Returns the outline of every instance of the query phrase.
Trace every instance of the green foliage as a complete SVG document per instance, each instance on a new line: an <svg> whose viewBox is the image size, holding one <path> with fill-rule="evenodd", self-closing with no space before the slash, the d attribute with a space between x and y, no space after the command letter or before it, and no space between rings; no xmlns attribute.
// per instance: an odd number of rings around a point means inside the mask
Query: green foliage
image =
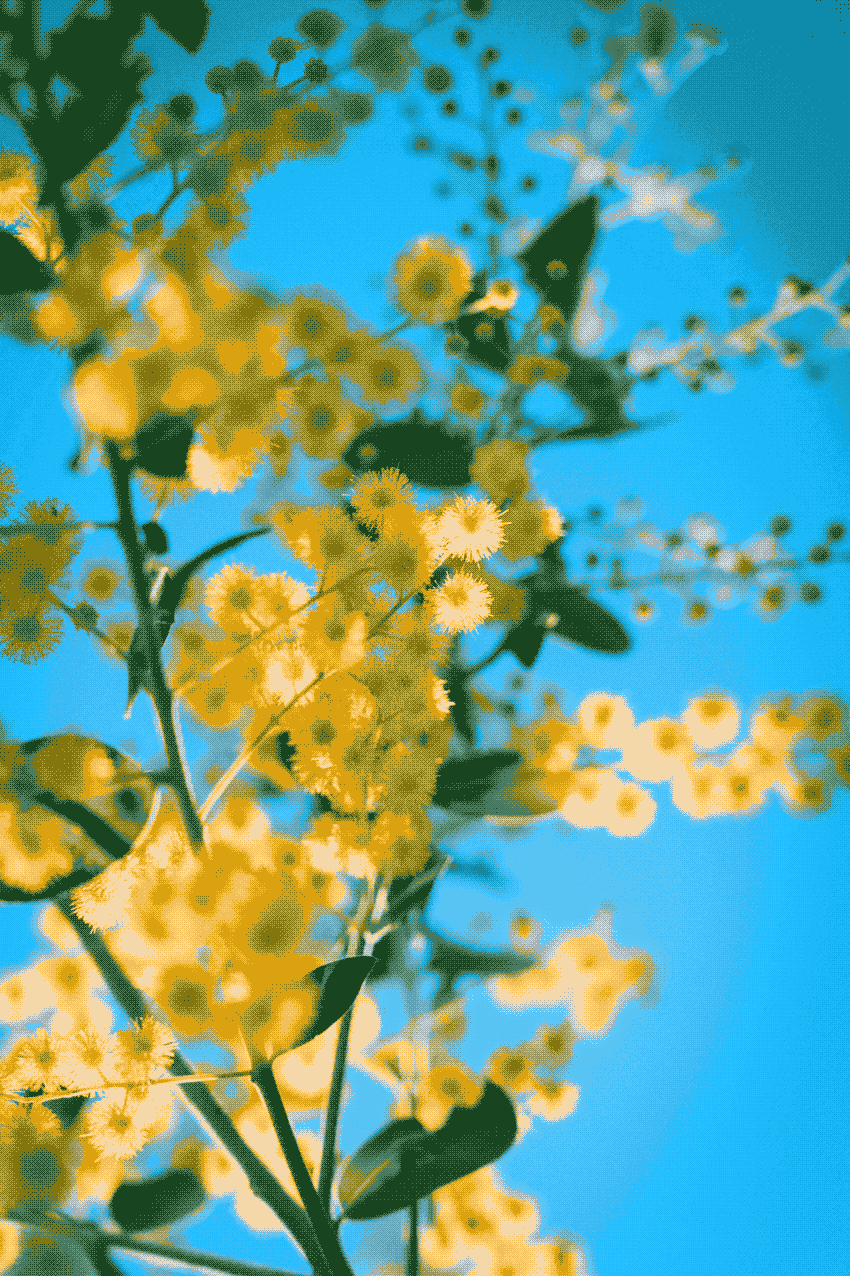
<svg viewBox="0 0 850 1276"><path fill-rule="evenodd" d="M534 238L517 258L524 263L527 278L544 296L547 302L558 306L562 311L569 331L580 298L582 274L596 231L596 198L590 197L570 207ZM561 278L553 278L546 268L553 262L562 262L568 272Z"/></svg>
<svg viewBox="0 0 850 1276"><path fill-rule="evenodd" d="M338 1021L353 1004L358 993L373 967L374 961L372 957L361 956L342 959L319 967L310 972L305 982L309 986L314 986L318 994L314 1018L301 1034L297 1036L288 1049L294 1049L314 1039Z"/></svg>
<svg viewBox="0 0 850 1276"><path fill-rule="evenodd" d="M206 1200L206 1192L199 1178L187 1171L173 1170L159 1177L136 1182L125 1183L118 1187L110 1200L109 1209L114 1220L124 1231L133 1232L168 1226L178 1222L200 1208Z"/></svg>
<svg viewBox="0 0 850 1276"><path fill-rule="evenodd" d="M434 805L446 808L456 805L476 802L482 798L500 771L516 764L520 759L520 754L509 750L495 750L485 753L477 754L464 758L450 758L440 765L437 772L437 785L431 801Z"/></svg>
<svg viewBox="0 0 850 1276"><path fill-rule="evenodd" d="M468 345L464 355L496 371L504 371L510 361L511 349L505 320L500 318L490 320L482 311L466 315L461 315L454 323L446 325L449 330L459 332L466 340ZM487 290L486 277L483 271L474 276L472 290L463 301L463 307L467 307L483 299ZM482 340L475 334L482 324L492 324L493 335L491 340Z"/></svg>
<svg viewBox="0 0 850 1276"><path fill-rule="evenodd" d="M419 410L415 409L408 421L375 426L357 435L342 459L357 472L397 467L413 484L454 490L470 485L469 471L473 448L467 438L451 434L443 423L424 421Z"/></svg>
<svg viewBox="0 0 850 1276"><path fill-rule="evenodd" d="M17 237L7 230L0 230L0 295L9 295L21 292L44 292L49 286L50 278L49 273L42 263L37 260Z"/></svg>
<svg viewBox="0 0 850 1276"><path fill-rule="evenodd" d="M500 1087L488 1081L479 1102L472 1108L455 1107L441 1129L429 1133L415 1117L394 1121L363 1145L343 1166L338 1183L338 1193L344 1216L350 1219L373 1219L391 1214L498 1159L512 1145L517 1133L516 1116L512 1102Z"/></svg>

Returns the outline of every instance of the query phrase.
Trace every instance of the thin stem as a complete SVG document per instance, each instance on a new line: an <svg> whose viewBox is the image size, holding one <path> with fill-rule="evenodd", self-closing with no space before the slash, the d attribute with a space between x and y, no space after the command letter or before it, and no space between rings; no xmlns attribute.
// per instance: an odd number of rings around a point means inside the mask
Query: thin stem
<svg viewBox="0 0 850 1276"><path fill-rule="evenodd" d="M160 645L149 596L142 549L138 539L132 508L130 488L131 467L120 455L115 444L110 442L105 445L119 512L118 533L126 556L143 639L148 687L159 723L174 788L188 839L193 850L206 859L207 853L204 840L203 823L196 810L183 753L175 726L172 696L165 680L160 657Z"/></svg>
<svg viewBox="0 0 850 1276"><path fill-rule="evenodd" d="M193 1106L210 1134L217 1139L245 1173L254 1194L269 1205L302 1249L316 1271L324 1272L326 1265L305 1211L293 1200L243 1138L227 1112L218 1102L207 1085L194 1079L194 1072L178 1050L168 1068L174 1076L192 1078L192 1082L182 1086L180 1091ZM68 894L60 894L54 901L77 934L110 990L131 1020L138 1020L150 1013L145 997L132 983L108 949L102 936L74 913Z"/></svg>
<svg viewBox="0 0 850 1276"><path fill-rule="evenodd" d="M103 1081L98 1084L76 1089L64 1089L53 1092L42 1092L36 1095L25 1095L28 1103L44 1103L79 1096L90 1096L109 1089L130 1089L138 1086L147 1087L158 1084L179 1085L188 1083L188 1077L170 1077L161 1078L148 1078L140 1080ZM215 1083L219 1081L250 1076L251 1068L204 1075L200 1074L192 1074L192 1083L197 1082ZM23 1098L20 1092L12 1092L0 1091L0 1097L16 1100Z"/></svg>
<svg viewBox="0 0 850 1276"><path fill-rule="evenodd" d="M335 1051L334 1061L324 1125L322 1150L318 1182L318 1195L324 1211L329 1215L332 1180L335 1166L337 1131L350 1031L354 1009L353 1003L340 1020ZM366 946L366 931L371 921L381 877L377 875L367 892L364 903L350 937L347 956L359 957L364 954Z"/></svg>
<svg viewBox="0 0 850 1276"><path fill-rule="evenodd" d="M28 1226L62 1235L74 1241L87 1251L89 1247L118 1249L155 1259L162 1259L194 1270L230 1273L234 1276L292 1276L277 1269L219 1257L196 1251L186 1249L181 1246L144 1240L126 1233L113 1234L93 1224L70 1219L63 1216L56 1219L46 1218L42 1220L20 1219Z"/></svg>
<svg viewBox="0 0 850 1276"><path fill-rule="evenodd" d="M406 1270L406 1276L418 1276L419 1268L418 1223L418 1200L414 1199L407 1208L408 1227Z"/></svg>
<svg viewBox="0 0 850 1276"><path fill-rule="evenodd" d="M112 639L95 625L90 626L86 625L86 631L97 637L107 646L111 649L124 661L128 660L127 653ZM71 607L52 590L48 588L45 593L51 604L68 616L77 625L76 609Z"/></svg>
<svg viewBox="0 0 850 1276"><path fill-rule="evenodd" d="M319 1246L323 1253L330 1276L354 1276L341 1249L329 1217L322 1205L300 1150L278 1089L270 1062L256 1066L252 1073L252 1079L262 1096Z"/></svg>

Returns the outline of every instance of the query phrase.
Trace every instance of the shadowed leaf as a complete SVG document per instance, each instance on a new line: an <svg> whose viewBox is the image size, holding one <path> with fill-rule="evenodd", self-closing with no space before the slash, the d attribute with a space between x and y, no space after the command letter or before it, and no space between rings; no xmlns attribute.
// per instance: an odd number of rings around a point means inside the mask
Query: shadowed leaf
<svg viewBox="0 0 850 1276"><path fill-rule="evenodd" d="M342 1166L337 1192L346 1218L369 1219L386 1216L497 1160L513 1143L517 1130L515 1109L507 1094L492 1082L487 1082L479 1102L473 1108L455 1107L443 1127L429 1133L415 1117L394 1121L366 1143Z"/></svg>
<svg viewBox="0 0 850 1276"><path fill-rule="evenodd" d="M513 751L496 750L464 758L453 758L441 763L437 773L437 786L432 799L432 804L447 808L456 803L474 802L481 798L501 770L514 765L520 760L520 754Z"/></svg>
<svg viewBox="0 0 850 1276"><path fill-rule="evenodd" d="M14 234L5 230L0 230L0 294L9 295L21 292L44 291L50 286L50 274L42 263L37 260Z"/></svg>
<svg viewBox="0 0 850 1276"><path fill-rule="evenodd" d="M453 489L470 485L469 468L472 457L472 446L467 439L449 434L442 423L426 423L415 409L409 421L377 425L363 432L355 438L342 459L357 472L395 467L414 484L433 487Z"/></svg>
<svg viewBox="0 0 850 1276"><path fill-rule="evenodd" d="M466 339L468 346L463 355L497 371L504 371L510 361L511 349L505 320L499 318L491 320L482 312L473 312L472 314L462 315L453 323L445 325L448 330L458 332ZM483 272L479 272L473 279L473 289L464 299L463 308L483 299L486 294L486 278ZM482 340L475 334L482 324L492 324L492 339Z"/></svg>
<svg viewBox="0 0 850 1276"><path fill-rule="evenodd" d="M316 968L307 977L304 983L315 988L318 995L315 1015L308 1027L294 1039L287 1049L294 1049L317 1037L340 1019L353 1004L362 986L375 964L373 957L362 956L342 959Z"/></svg>
<svg viewBox="0 0 850 1276"><path fill-rule="evenodd" d="M559 306L563 313L569 331L579 301L585 260L592 245L596 229L596 199L592 195L568 209L537 235L517 258L523 262L528 280L544 295L547 302ZM553 279L547 272L547 266L554 261L561 261L569 272L561 279ZM571 387L573 377L572 364L568 358L572 369L566 388Z"/></svg>
<svg viewBox="0 0 850 1276"><path fill-rule="evenodd" d="M175 1170L158 1177L134 1183L125 1183L118 1187L111 1199L109 1209L116 1223L126 1232L144 1231L174 1224L200 1208L207 1198L203 1184L195 1175L188 1172Z"/></svg>

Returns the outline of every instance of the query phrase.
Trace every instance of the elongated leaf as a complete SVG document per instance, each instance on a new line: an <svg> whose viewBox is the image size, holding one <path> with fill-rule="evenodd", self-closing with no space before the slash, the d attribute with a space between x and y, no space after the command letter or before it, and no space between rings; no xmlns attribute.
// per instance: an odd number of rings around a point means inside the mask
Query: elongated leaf
<svg viewBox="0 0 850 1276"><path fill-rule="evenodd" d="M447 808L456 803L474 802L482 798L498 773L505 768L515 765L520 759L520 753L501 749L464 758L452 758L441 764L437 773L437 787L431 800L434 805Z"/></svg>
<svg viewBox="0 0 850 1276"><path fill-rule="evenodd" d="M516 1114L511 1100L499 1086L487 1081L479 1102L472 1108L454 1107L444 1127L428 1132L416 1118L395 1121L367 1142L342 1167L337 1192L346 1218L371 1219L391 1214L498 1159L513 1143L517 1131Z"/></svg>
<svg viewBox="0 0 850 1276"><path fill-rule="evenodd" d="M498 974L520 974L537 963L534 957L508 951L492 952L471 949L444 938L429 928L428 936L434 948L429 962L429 968L441 973L447 981L452 982L463 973L489 977Z"/></svg>
<svg viewBox="0 0 850 1276"><path fill-rule="evenodd" d="M9 295L21 292L44 291L49 287L50 277L46 268L29 251L24 244L9 231L0 230L0 294Z"/></svg>
<svg viewBox="0 0 850 1276"><path fill-rule="evenodd" d="M125 1183L118 1187L111 1199L109 1208L113 1218L124 1231L133 1232L168 1226L181 1220L201 1207L207 1198L202 1181L193 1174L186 1171L173 1170L159 1177L133 1183Z"/></svg>
<svg viewBox="0 0 850 1276"><path fill-rule="evenodd" d="M183 416L164 416L137 435L135 464L146 473L157 477L184 478L186 473L188 452L192 442L197 421L196 412Z"/></svg>
<svg viewBox="0 0 850 1276"><path fill-rule="evenodd" d="M88 881L128 852L150 814L155 788L136 762L100 741L70 732L21 743L18 753L5 761L14 766L24 822L34 803L42 818L30 820L41 854L33 854L33 846L18 846L11 832L0 845L0 901L21 902L52 898L64 891ZM45 866L63 858L70 862L67 869L60 868L45 882ZM23 873L28 864L30 882Z"/></svg>
<svg viewBox="0 0 850 1276"><path fill-rule="evenodd" d="M515 654L526 669L532 667L539 653L544 637L548 631L544 625L538 624L534 618L528 616L522 623L511 630L503 641L504 649Z"/></svg>
<svg viewBox="0 0 850 1276"><path fill-rule="evenodd" d="M619 621L579 589L567 583L532 592L532 602L538 616L557 617L557 622L547 626L547 631L593 650L613 654L627 651L631 644L629 636Z"/></svg>
<svg viewBox="0 0 850 1276"><path fill-rule="evenodd" d="M420 908L424 906L437 880L452 862L450 856L442 859L436 858L433 864L427 868L418 876L412 879L410 883L398 897L390 901L383 917L376 925L375 929L380 929L386 925L399 920L414 908Z"/></svg>
<svg viewBox="0 0 850 1276"><path fill-rule="evenodd" d="M528 280L544 295L547 302L559 306L563 313L569 331L579 299L585 261L592 245L596 229L596 198L592 196L572 206L557 218L532 241L518 257L524 264ZM569 272L561 279L553 279L547 272L547 267L551 261L561 261ZM568 389L572 380L572 364L571 375L567 383Z"/></svg>
<svg viewBox="0 0 850 1276"><path fill-rule="evenodd" d="M461 315L455 322L445 325L447 329L459 332L468 342L464 355L496 371L504 371L510 361L511 349L505 319L490 319L482 312L474 312L467 315ZM463 301L463 308L483 299L486 294L486 277L482 271L474 277L472 290ZM476 334L481 331L481 324L492 324L492 338L484 341Z"/></svg>
<svg viewBox="0 0 850 1276"><path fill-rule="evenodd" d="M143 0L142 12L147 12L162 30L176 40L189 53L196 52L203 40L206 32L210 12L202 0L180 0L175 5L174 0Z"/></svg>
<svg viewBox="0 0 850 1276"><path fill-rule="evenodd" d="M472 446L468 439L451 434L441 422L426 423L417 409L408 421L377 425L363 432L354 439L344 456L345 462L358 472L395 467L415 485L454 489L470 485L469 468L472 458Z"/></svg>
<svg viewBox="0 0 850 1276"><path fill-rule="evenodd" d="M307 983L315 986L318 996L315 1018L293 1041L287 1049L294 1049L317 1037L340 1019L352 1005L375 963L373 957L362 956L343 959L315 968L307 977Z"/></svg>
<svg viewBox="0 0 850 1276"><path fill-rule="evenodd" d="M452 720L459 735L471 745L474 740L474 725L470 710L470 699L467 687L467 676L464 670L454 665L446 680L447 692L451 705L450 711Z"/></svg>

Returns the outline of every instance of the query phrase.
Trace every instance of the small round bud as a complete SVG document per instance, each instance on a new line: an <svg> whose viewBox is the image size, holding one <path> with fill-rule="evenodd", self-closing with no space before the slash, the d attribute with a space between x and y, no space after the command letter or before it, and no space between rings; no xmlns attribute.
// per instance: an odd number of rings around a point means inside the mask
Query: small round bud
<svg viewBox="0 0 850 1276"><path fill-rule="evenodd" d="M816 563L821 563L827 561L830 556L830 551L826 546L816 545L812 547L809 553L810 560Z"/></svg>
<svg viewBox="0 0 850 1276"><path fill-rule="evenodd" d="M710 561L716 558L720 552L720 546L714 543L705 545L704 550L705 557Z"/></svg>
<svg viewBox="0 0 850 1276"><path fill-rule="evenodd" d="M189 95L182 94L172 98L168 105L167 109L172 116L181 122L186 122L191 118L195 111L195 104L193 100Z"/></svg>
<svg viewBox="0 0 850 1276"><path fill-rule="evenodd" d="M456 43L461 46L469 44L470 36L469 32L462 28L454 32L454 38Z"/></svg>
<svg viewBox="0 0 850 1276"><path fill-rule="evenodd" d="M291 38L276 38L268 47L268 54L277 62L281 64L294 60L300 46Z"/></svg>
<svg viewBox="0 0 850 1276"><path fill-rule="evenodd" d="M223 95L233 90L236 81L232 71L224 66L217 66L208 71L205 77L205 84L211 92Z"/></svg>
<svg viewBox="0 0 850 1276"><path fill-rule="evenodd" d="M770 533L775 536L780 536L786 533L790 530L792 525L790 520L785 516L779 516L774 517L770 524Z"/></svg>
<svg viewBox="0 0 850 1276"><path fill-rule="evenodd" d="M818 601L821 597L821 590L816 584L810 583L803 583L800 588L800 596L801 600L807 603L813 603Z"/></svg>
<svg viewBox="0 0 850 1276"><path fill-rule="evenodd" d="M86 602L79 602L73 610L71 618L76 629L92 632L96 629L99 617L99 615L95 608Z"/></svg>
<svg viewBox="0 0 850 1276"><path fill-rule="evenodd" d="M590 569L595 568L599 562L599 556L595 553L588 553L585 560L586 566Z"/></svg>
<svg viewBox="0 0 850 1276"><path fill-rule="evenodd" d="M733 287L727 294L727 299L730 306L736 308L743 306L747 301L747 295L744 289L740 287Z"/></svg>
<svg viewBox="0 0 850 1276"><path fill-rule="evenodd" d="M683 326L687 332L695 333L705 330L707 326L705 320L698 316L694 315L688 315L683 320Z"/></svg>
<svg viewBox="0 0 850 1276"><path fill-rule="evenodd" d="M490 154L485 157L485 166L487 171L491 173L497 172L499 163L497 156Z"/></svg>
<svg viewBox="0 0 850 1276"><path fill-rule="evenodd" d="M780 610L785 601L785 592L783 587L779 585L774 585L766 589L763 593L760 599L760 605L764 611L771 613Z"/></svg>
<svg viewBox="0 0 850 1276"><path fill-rule="evenodd" d="M463 355L468 347L468 342L464 336L460 333L451 333L447 339L445 345L445 351L448 355L453 356Z"/></svg>
<svg viewBox="0 0 850 1276"><path fill-rule="evenodd" d="M452 100L448 100L443 104L442 109L443 113L447 116L453 116L457 111L457 103Z"/></svg>
<svg viewBox="0 0 850 1276"><path fill-rule="evenodd" d="M319 10L310 13L304 17L298 25L300 30L319 47L323 48L332 44L344 27L344 23L333 14L327 11Z"/></svg>
<svg viewBox="0 0 850 1276"><path fill-rule="evenodd" d="M684 542L684 538L678 533L666 535L664 542L665 548L669 550L678 548L682 546Z"/></svg>
<svg viewBox="0 0 850 1276"><path fill-rule="evenodd" d="M637 600L634 606L633 613L634 619L640 623L648 623L653 619L655 614L654 609L650 603L645 600Z"/></svg>
<svg viewBox="0 0 850 1276"><path fill-rule="evenodd" d="M152 246L160 241L163 231L162 219L153 214L143 214L135 218L132 223L132 231L134 239L139 246L144 247Z"/></svg>
<svg viewBox="0 0 850 1276"><path fill-rule="evenodd" d="M464 236L468 236L472 234L474 229L471 223L467 222L462 222L458 228L458 233Z"/></svg>
<svg viewBox="0 0 850 1276"><path fill-rule="evenodd" d="M811 285L793 276L789 276L782 280L780 287L780 295L790 299L795 299L806 295L814 291Z"/></svg>
<svg viewBox="0 0 850 1276"><path fill-rule="evenodd" d="M336 99L337 110L342 118L349 123L363 122L372 114L372 103L369 97L360 93L350 93L341 96Z"/></svg>
<svg viewBox="0 0 850 1276"><path fill-rule="evenodd" d="M465 11L474 16L480 16L486 13L487 5L485 0L464 0L464 5Z"/></svg>
<svg viewBox="0 0 850 1276"><path fill-rule="evenodd" d="M242 60L235 65L234 70L234 75L236 84L245 87L250 87L263 79L262 74L256 64L249 60Z"/></svg>
<svg viewBox="0 0 850 1276"><path fill-rule="evenodd" d="M505 118L506 123L513 125L522 122L522 112L515 108L513 108L506 113Z"/></svg>
<svg viewBox="0 0 850 1276"><path fill-rule="evenodd" d="M535 190L537 183L537 179L532 175L527 175L522 178L520 185L522 190L528 191Z"/></svg>
<svg viewBox="0 0 850 1276"><path fill-rule="evenodd" d="M307 80L312 83L320 83L324 81L328 74L328 67L324 62L318 59L310 59L306 64L304 68L304 75Z"/></svg>
<svg viewBox="0 0 850 1276"><path fill-rule="evenodd" d="M440 93L446 90L452 84L452 78L448 70L441 66L435 66L428 69L425 76L425 85L431 92Z"/></svg>
<svg viewBox="0 0 850 1276"><path fill-rule="evenodd" d="M482 58L486 63L491 64L495 62L498 59L499 55L498 51L491 47L483 51Z"/></svg>
<svg viewBox="0 0 850 1276"><path fill-rule="evenodd" d="M828 526L826 530L827 537L831 540L838 540L842 538L845 530L842 524L834 523Z"/></svg>
<svg viewBox="0 0 850 1276"><path fill-rule="evenodd" d="M499 80L493 86L493 92L494 96L501 97L505 96L511 91L511 85L509 81Z"/></svg>
<svg viewBox="0 0 850 1276"><path fill-rule="evenodd" d="M704 602L697 600L693 600L687 606L685 616L686 620L690 623L701 623L707 619L709 612L709 608Z"/></svg>

